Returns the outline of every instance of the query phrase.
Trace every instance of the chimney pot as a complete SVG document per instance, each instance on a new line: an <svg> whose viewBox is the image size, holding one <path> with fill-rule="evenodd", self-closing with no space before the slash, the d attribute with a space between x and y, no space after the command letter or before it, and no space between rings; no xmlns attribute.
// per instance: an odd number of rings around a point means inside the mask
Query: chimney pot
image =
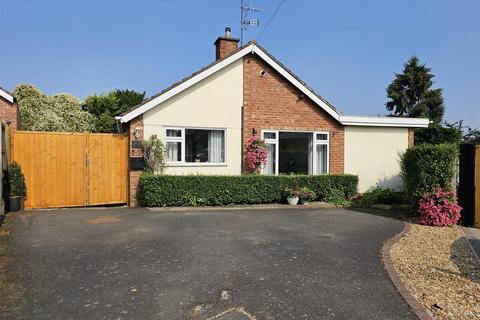
<svg viewBox="0 0 480 320"><path fill-rule="evenodd" d="M231 33L231 29L230 27L226 27L225 30L225 38L230 38Z"/></svg>

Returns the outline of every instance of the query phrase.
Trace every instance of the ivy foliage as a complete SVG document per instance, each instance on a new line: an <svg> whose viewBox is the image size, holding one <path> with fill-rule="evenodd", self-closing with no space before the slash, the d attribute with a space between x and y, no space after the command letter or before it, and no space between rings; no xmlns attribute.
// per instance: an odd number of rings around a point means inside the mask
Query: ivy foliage
<svg viewBox="0 0 480 320"><path fill-rule="evenodd" d="M439 187L445 190L452 190L452 180L455 174L455 165L458 154L458 146L451 144L446 144L430 145L426 144L422 145L409 147L401 156L401 173L405 189L408 195L412 200L416 200L423 196L423 194Z"/></svg>

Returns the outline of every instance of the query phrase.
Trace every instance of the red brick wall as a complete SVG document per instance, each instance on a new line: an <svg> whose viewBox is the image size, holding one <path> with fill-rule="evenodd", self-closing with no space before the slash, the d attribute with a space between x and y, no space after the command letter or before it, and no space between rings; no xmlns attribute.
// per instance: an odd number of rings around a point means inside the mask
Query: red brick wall
<svg viewBox="0 0 480 320"><path fill-rule="evenodd" d="M408 131L408 146L413 146L414 144L414 130L413 128L409 128Z"/></svg>
<svg viewBox="0 0 480 320"><path fill-rule="evenodd" d="M1 97L0 98L0 120L4 123L10 122L10 127L16 129L20 129L19 124L19 117L18 106L15 102L13 104L6 100Z"/></svg>
<svg viewBox="0 0 480 320"><path fill-rule="evenodd" d="M245 151L245 143L252 134L253 127L259 133L264 129L310 131L330 131L330 173L344 173L344 127L307 97L300 98L301 92L261 59L254 55L244 57L244 127L243 138ZM262 70L266 71L264 76L259 75Z"/></svg>
<svg viewBox="0 0 480 320"><path fill-rule="evenodd" d="M140 136L137 140L142 142L143 138L143 133L144 129L143 124L143 115L141 115L136 118L130 121L129 126L129 135L130 157L139 157L143 156L141 149L136 149L132 148L132 142L136 140L134 137L135 128L139 127L140 131ZM131 170L129 167L129 207L136 207L137 205L136 197L138 182L140 176L143 172L140 170Z"/></svg>

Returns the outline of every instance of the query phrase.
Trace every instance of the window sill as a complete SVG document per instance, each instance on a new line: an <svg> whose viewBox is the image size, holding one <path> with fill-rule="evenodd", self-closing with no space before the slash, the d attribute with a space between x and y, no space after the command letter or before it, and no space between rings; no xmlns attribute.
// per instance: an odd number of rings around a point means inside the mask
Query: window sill
<svg viewBox="0 0 480 320"><path fill-rule="evenodd" d="M166 167L226 167L227 165L227 163L184 163L180 162L178 163L166 163Z"/></svg>

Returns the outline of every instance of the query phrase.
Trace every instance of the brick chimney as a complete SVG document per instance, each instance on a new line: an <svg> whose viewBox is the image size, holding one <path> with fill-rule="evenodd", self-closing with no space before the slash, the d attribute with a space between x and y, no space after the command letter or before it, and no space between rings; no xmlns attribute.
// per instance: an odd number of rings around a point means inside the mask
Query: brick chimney
<svg viewBox="0 0 480 320"><path fill-rule="evenodd" d="M226 26L225 31L225 35L226 36L217 38L217 39L214 44L216 47L216 60L217 60L221 59L238 49L238 45L239 39L233 38L231 38L231 28Z"/></svg>

